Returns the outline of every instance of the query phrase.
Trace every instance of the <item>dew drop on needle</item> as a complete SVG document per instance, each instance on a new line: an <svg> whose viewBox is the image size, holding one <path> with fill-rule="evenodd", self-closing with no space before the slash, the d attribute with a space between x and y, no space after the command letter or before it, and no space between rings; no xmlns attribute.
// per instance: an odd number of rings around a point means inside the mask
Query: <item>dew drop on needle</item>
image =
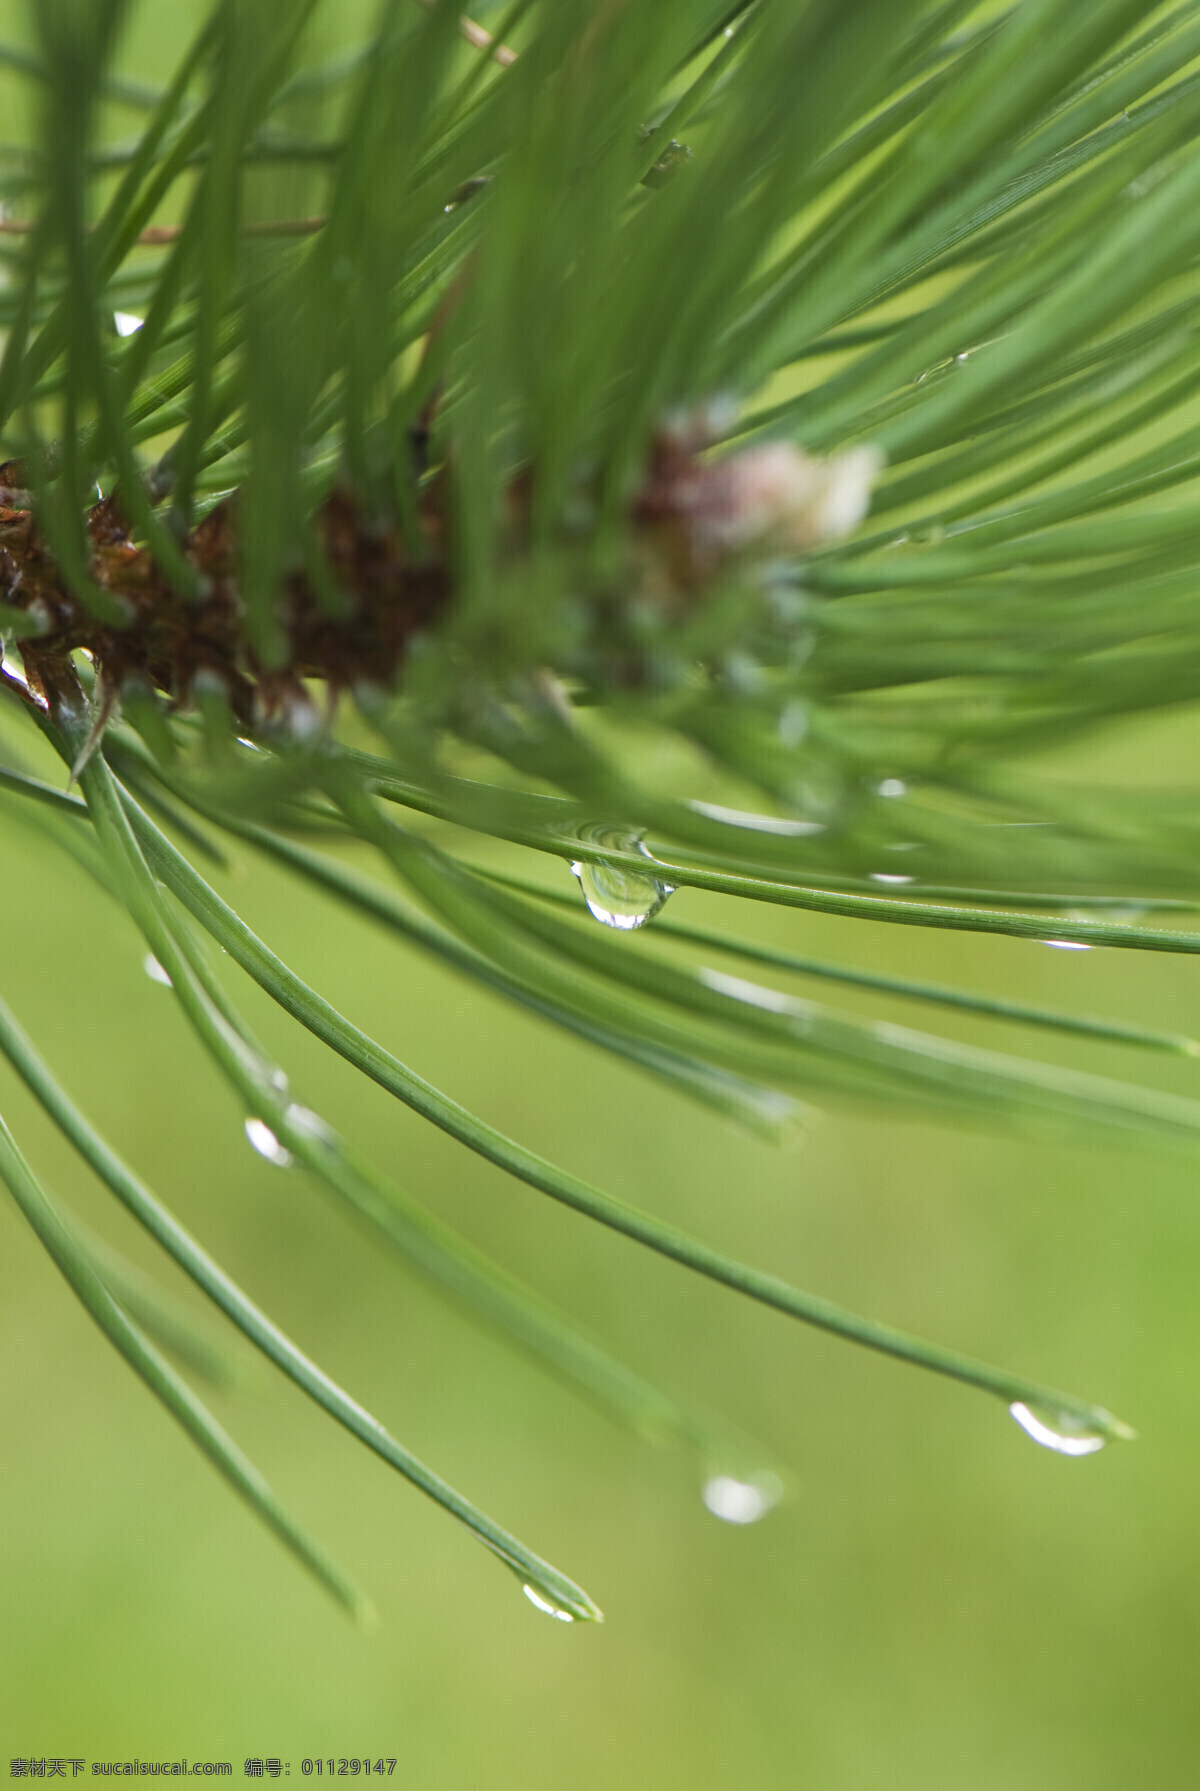
<svg viewBox="0 0 1200 1791"><path fill-rule="evenodd" d="M712 1474L705 1482L702 1491L702 1500L707 1509L721 1521L738 1525L747 1525L759 1521L778 1503L783 1491L782 1483L775 1474L761 1473L744 1480L729 1474Z"/></svg>
<svg viewBox="0 0 1200 1791"><path fill-rule="evenodd" d="M641 928L660 911L675 888L650 873L600 860L576 860L570 868L579 881L589 911L599 923L616 930L631 931ZM598 845L627 854L639 853L650 860L651 854L637 837L617 830L597 827L581 829L580 837Z"/></svg>
<svg viewBox="0 0 1200 1791"><path fill-rule="evenodd" d="M246 1119L244 1125L245 1134L252 1148L267 1161L277 1167L286 1168L294 1164L292 1154L280 1142L263 1120L253 1116Z"/></svg>
<svg viewBox="0 0 1200 1791"><path fill-rule="evenodd" d="M1042 1414L1023 1402L1013 1402L1009 1408L1010 1414L1023 1431L1039 1445L1062 1455L1077 1457L1095 1453L1105 1446L1106 1438L1096 1431L1073 1423L1061 1415Z"/></svg>
<svg viewBox="0 0 1200 1791"><path fill-rule="evenodd" d="M540 1611L561 1622L570 1623L575 1621L572 1614L545 1597L528 1584L524 1584L522 1589L527 1599Z"/></svg>

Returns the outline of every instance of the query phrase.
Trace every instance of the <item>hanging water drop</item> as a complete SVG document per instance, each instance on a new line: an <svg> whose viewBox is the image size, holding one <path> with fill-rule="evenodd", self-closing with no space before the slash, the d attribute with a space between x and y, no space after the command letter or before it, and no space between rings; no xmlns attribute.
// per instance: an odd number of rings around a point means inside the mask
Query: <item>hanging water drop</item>
<svg viewBox="0 0 1200 1791"><path fill-rule="evenodd" d="M152 953L147 953L143 960L143 969L146 975L153 981L167 987L172 987L172 981L167 971Z"/></svg>
<svg viewBox="0 0 1200 1791"><path fill-rule="evenodd" d="M1041 1416L1035 1409L1022 1402L1015 1402L1009 1406L1010 1414L1023 1431L1039 1445L1066 1456L1078 1457L1095 1453L1104 1447L1107 1439L1098 1432L1061 1414Z"/></svg>
<svg viewBox="0 0 1200 1791"><path fill-rule="evenodd" d="M572 1623L576 1620L571 1613L543 1596L527 1583L522 1588L525 1596L538 1610L561 1622Z"/></svg>
<svg viewBox="0 0 1200 1791"><path fill-rule="evenodd" d="M762 1472L744 1480L728 1474L714 1474L707 1479L702 1490L702 1500L707 1509L721 1521L738 1525L747 1525L759 1521L780 1501L784 1487L776 1474Z"/></svg>
<svg viewBox="0 0 1200 1791"><path fill-rule="evenodd" d="M281 1143L264 1121L254 1116L247 1118L244 1124L245 1134L252 1148L267 1161L280 1168L290 1167L294 1160L291 1153Z"/></svg>
<svg viewBox="0 0 1200 1791"><path fill-rule="evenodd" d="M643 926L659 912L676 887L649 874L600 861L577 860L571 866L572 873L578 878L589 911L601 924L620 930L635 930ZM586 827L580 829L580 837L592 843L625 853L639 853L652 861L652 855L637 836L613 828Z"/></svg>

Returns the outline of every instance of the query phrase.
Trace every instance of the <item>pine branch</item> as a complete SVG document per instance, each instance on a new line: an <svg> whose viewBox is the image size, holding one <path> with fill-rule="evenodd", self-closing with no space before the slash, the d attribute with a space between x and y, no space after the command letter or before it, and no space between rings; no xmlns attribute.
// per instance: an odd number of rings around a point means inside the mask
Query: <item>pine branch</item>
<svg viewBox="0 0 1200 1791"><path fill-rule="evenodd" d="M292 1096L206 956L214 942L304 1028L463 1145L594 1221L785 1314L1002 1398L1038 1440L1079 1455L1128 1430L1098 1405L830 1305L547 1162L400 1063L283 963L195 867L245 845L448 967L739 1124L779 1137L818 1099L975 1123L1195 1146L1197 1103L848 1013L774 985L794 975L1093 1041L1195 1056L1195 1042L1115 1016L1084 1016L832 963L659 917L677 888L858 919L1079 945L1194 954L1196 823L1190 794L1060 787L1028 770L1034 750L1200 694L1195 521L1200 9L1022 0L998 9L916 0L607 7L515 0L490 32L446 4L386 0L368 38L308 65L304 31L320 0L272 11L215 2L162 90L131 82L118 65L121 0L38 0L29 47L0 45L0 67L38 95L37 139L1 156L0 402L0 804L18 842L33 817L139 929L208 1059L276 1161L288 1156L412 1268L639 1429L693 1445L768 1502L778 1477L756 1445L643 1380L387 1181ZM114 1155L0 1007L0 1049L102 1180L245 1334L331 1414L461 1520L561 1617L596 1616L590 1598L421 1465L280 1334ZM283 1512L132 1319L121 1271L51 1202L5 1133L0 1173L80 1300L228 1479L343 1602L355 1595ZM471 837L540 852L560 884L476 860ZM628 730L688 756L690 784L626 749ZM135 135L109 141L110 107L135 115ZM716 952L757 967L769 984L711 965ZM54 787L48 749L82 793Z"/></svg>

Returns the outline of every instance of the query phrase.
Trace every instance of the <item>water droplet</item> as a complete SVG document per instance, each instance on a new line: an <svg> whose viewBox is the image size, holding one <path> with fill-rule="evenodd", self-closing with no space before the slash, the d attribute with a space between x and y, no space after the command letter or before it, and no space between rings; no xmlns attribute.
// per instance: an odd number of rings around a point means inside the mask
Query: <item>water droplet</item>
<svg viewBox="0 0 1200 1791"><path fill-rule="evenodd" d="M333 1130L323 1118L312 1110L297 1103L291 1103L286 1110L286 1117L294 1127L320 1142L328 1144L334 1142L335 1136ZM286 1088L286 1077L283 1084Z"/></svg>
<svg viewBox="0 0 1200 1791"><path fill-rule="evenodd" d="M522 1588L525 1596L537 1609L561 1622L571 1623L576 1620L571 1613L542 1595L526 1582Z"/></svg>
<svg viewBox="0 0 1200 1791"><path fill-rule="evenodd" d="M905 781L899 778L891 777L881 780L877 787L878 795L885 798L901 798L907 794L908 787Z"/></svg>
<svg viewBox="0 0 1200 1791"><path fill-rule="evenodd" d="M675 887L647 873L610 864L602 861L575 861L571 866L572 873L578 878L589 912L602 924L620 930L634 930L643 926L660 911ZM652 862L652 856L639 837L612 828L586 827L580 830L581 836L590 842L626 853L640 853Z"/></svg>
<svg viewBox="0 0 1200 1791"><path fill-rule="evenodd" d="M1093 949L1091 945L1084 942L1071 941L1055 939L1047 939L1040 942L1049 947L1062 950L1082 951Z"/></svg>
<svg viewBox="0 0 1200 1791"><path fill-rule="evenodd" d="M267 1161L280 1168L290 1167L294 1160L291 1153L283 1146L264 1121L256 1117L248 1117L244 1125L245 1134L253 1149Z"/></svg>
<svg viewBox="0 0 1200 1791"><path fill-rule="evenodd" d="M784 1488L777 1475L764 1471L745 1480L726 1474L714 1474L707 1479L702 1490L703 1503L712 1514L723 1522L746 1526L759 1521L779 1502Z"/></svg>
<svg viewBox="0 0 1200 1791"><path fill-rule="evenodd" d="M146 975L153 981L167 987L172 987L172 982L170 976L162 965L152 953L147 953L143 960L143 969Z"/></svg>
<svg viewBox="0 0 1200 1791"><path fill-rule="evenodd" d="M869 874L871 880L881 884L898 885L909 884L915 881L914 876L891 873L874 872Z"/></svg>
<svg viewBox="0 0 1200 1791"><path fill-rule="evenodd" d="M490 176L477 176L464 181L452 194L450 201L443 206L443 213L448 214L453 213L480 192L490 185Z"/></svg>
<svg viewBox="0 0 1200 1791"><path fill-rule="evenodd" d="M672 138L664 147L662 152L641 180L643 185L652 188L659 188L667 184L679 171L684 166L693 160L693 154L687 145Z"/></svg>
<svg viewBox="0 0 1200 1791"><path fill-rule="evenodd" d="M1105 1447L1106 1437L1081 1423L1060 1414L1042 1416L1034 1409L1022 1402L1015 1402L1009 1406L1010 1414L1023 1431L1038 1444L1060 1454L1076 1457L1094 1453Z"/></svg>

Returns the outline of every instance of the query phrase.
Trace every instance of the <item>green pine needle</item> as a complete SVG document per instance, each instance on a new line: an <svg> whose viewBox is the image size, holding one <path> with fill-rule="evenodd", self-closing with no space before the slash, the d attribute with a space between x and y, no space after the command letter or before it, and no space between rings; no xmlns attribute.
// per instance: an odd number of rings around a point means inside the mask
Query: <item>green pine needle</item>
<svg viewBox="0 0 1200 1791"><path fill-rule="evenodd" d="M448 967L756 1134L780 1140L824 1099L944 1120L1196 1144L1200 1103L840 1010L774 985L796 975L927 1010L1195 1059L1195 1040L1127 1017L1082 1015L740 939L704 911L713 895L851 919L1090 947L1195 954L1199 828L1191 789L1091 787L1046 774L1037 753L1199 697L1200 333L1200 5L1060 0L806 0L660 0L652 7L512 0L485 33L445 1L388 0L353 42L328 0L277 8L214 1L160 88L132 79L121 61L124 0L37 0L0 50L0 95L28 98L29 139L0 147L0 812L15 863L36 828L128 916L169 981L193 1037L239 1106L402 1262L638 1430L761 1473L765 1451L633 1372L299 1107L216 968L224 952L302 1028L467 1148L598 1223L775 1310L1055 1419L1084 1449L1128 1429L1100 1407L808 1295L549 1163L402 1064L307 984L245 925L219 884L244 847ZM0 1050L97 1175L243 1334L324 1409L470 1529L560 1616L599 1615L584 1594L427 1469L279 1332L116 1157L0 1005ZM145 1334L219 1377L222 1360L48 1199L6 1131L0 1133L1 1176L86 1309L225 1476L343 1604L359 1597L295 1526Z"/></svg>

